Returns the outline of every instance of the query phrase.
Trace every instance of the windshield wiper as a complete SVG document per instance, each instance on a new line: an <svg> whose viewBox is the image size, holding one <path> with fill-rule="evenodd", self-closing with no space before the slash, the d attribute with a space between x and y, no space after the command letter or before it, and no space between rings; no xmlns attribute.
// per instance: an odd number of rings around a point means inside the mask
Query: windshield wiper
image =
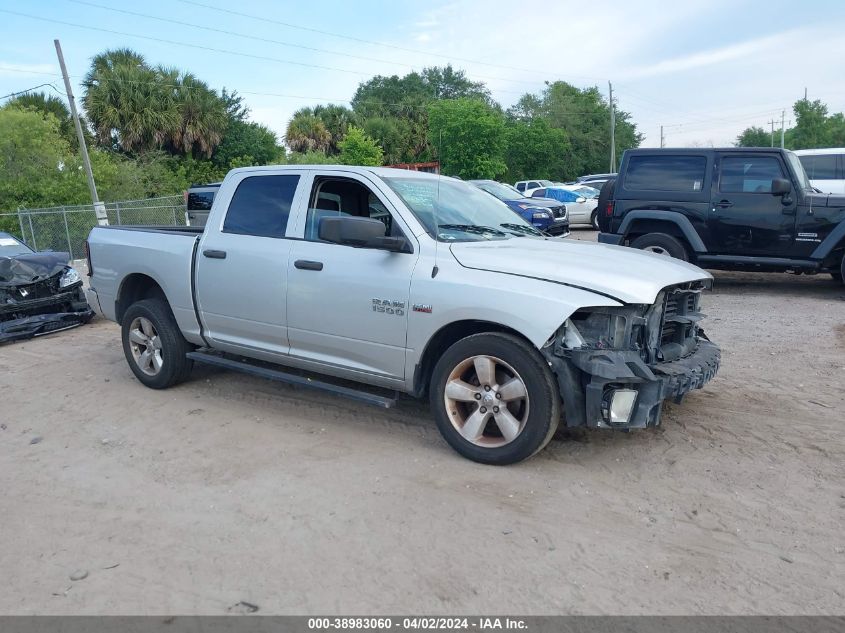
<svg viewBox="0 0 845 633"><path fill-rule="evenodd" d="M460 231L468 233L485 234L491 233L496 235L507 236L504 232L494 228L481 225L459 224L439 224L437 229L442 229Z"/></svg>
<svg viewBox="0 0 845 633"><path fill-rule="evenodd" d="M527 235L536 236L542 236L543 233L534 228L522 225L510 223L503 223L499 225L509 230L518 232L519 236Z"/></svg>

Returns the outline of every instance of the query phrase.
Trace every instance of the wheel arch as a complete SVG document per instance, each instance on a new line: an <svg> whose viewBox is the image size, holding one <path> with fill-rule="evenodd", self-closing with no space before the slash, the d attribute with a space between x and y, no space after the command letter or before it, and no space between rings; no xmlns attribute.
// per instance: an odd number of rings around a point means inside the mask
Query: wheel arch
<svg viewBox="0 0 845 633"><path fill-rule="evenodd" d="M699 254L708 252L703 241L687 217L677 212L658 210L635 210L628 213L623 220L618 232L627 240L650 233L665 233L683 239L691 251Z"/></svg>
<svg viewBox="0 0 845 633"><path fill-rule="evenodd" d="M507 333L522 339L534 347L533 343L523 334L511 327L491 321L467 319L452 322L443 326L429 339L420 358L420 362L416 365L413 380L413 394L419 397L424 396L427 391L432 373L438 359L443 352L456 342L471 335L483 333Z"/></svg>
<svg viewBox="0 0 845 633"><path fill-rule="evenodd" d="M152 277L144 273L133 273L126 276L121 282L115 303L115 319L117 323L121 324L126 311L132 304L144 299L159 298L169 305L166 295L160 283Z"/></svg>

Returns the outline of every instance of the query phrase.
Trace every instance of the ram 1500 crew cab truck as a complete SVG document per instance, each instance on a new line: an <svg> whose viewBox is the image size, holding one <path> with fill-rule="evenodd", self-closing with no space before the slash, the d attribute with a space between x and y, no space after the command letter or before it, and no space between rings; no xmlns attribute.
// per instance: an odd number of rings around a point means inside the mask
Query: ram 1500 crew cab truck
<svg viewBox="0 0 845 633"><path fill-rule="evenodd" d="M425 173L383 168L284 166L235 169L226 176L203 228L95 227L88 238L91 301L106 317L121 324L123 348L131 370L147 387L164 388L188 377L193 361L208 362L294 382L304 370L362 383L362 391L335 385L334 390L360 397L381 388L429 397L436 423L447 442L462 455L483 463L507 464L529 457L548 443L558 425L629 429L657 425L664 398L678 399L709 381L719 368L720 352L701 330L700 296L713 283L711 275L688 263L628 248L552 239L540 234L494 197L462 181ZM277 365L296 368L285 374Z"/></svg>

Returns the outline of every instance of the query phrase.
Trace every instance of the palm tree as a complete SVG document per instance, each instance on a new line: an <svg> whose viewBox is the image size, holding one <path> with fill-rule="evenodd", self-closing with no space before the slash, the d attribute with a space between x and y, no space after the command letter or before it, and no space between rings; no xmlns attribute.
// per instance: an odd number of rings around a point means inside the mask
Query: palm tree
<svg viewBox="0 0 845 633"><path fill-rule="evenodd" d="M333 104L326 105L318 105L313 108L313 114L319 118L324 124L330 135L330 141L326 152L331 155L340 154L339 144L346 136L350 126L356 124L356 118L354 112L346 106Z"/></svg>
<svg viewBox="0 0 845 633"><path fill-rule="evenodd" d="M178 83L176 95L181 120L171 139L172 145L185 154L192 154L196 151L209 158L214 150L221 142L228 123L226 107L223 100L201 80L189 73L182 76Z"/></svg>
<svg viewBox="0 0 845 633"><path fill-rule="evenodd" d="M285 141L291 150L295 152L320 151L325 152L330 145L331 135L324 123L319 117L315 116L310 108L303 108L295 113L287 127Z"/></svg>

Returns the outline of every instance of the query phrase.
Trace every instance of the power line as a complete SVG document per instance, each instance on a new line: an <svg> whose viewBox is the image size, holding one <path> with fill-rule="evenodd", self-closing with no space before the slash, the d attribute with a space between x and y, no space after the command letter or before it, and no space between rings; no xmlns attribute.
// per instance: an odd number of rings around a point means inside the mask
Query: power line
<svg viewBox="0 0 845 633"><path fill-rule="evenodd" d="M28 93L39 88L46 87L50 87L60 95L67 96L67 95L59 90L51 83L43 83L36 86L21 91L10 93L6 95L0 96L0 99L4 99Z"/></svg>
<svg viewBox="0 0 845 633"><path fill-rule="evenodd" d="M266 42L282 46L344 57L413 69L415 65L402 62L358 55L292 43L229 30L205 26L190 22L186 22L143 13L110 7L85 0L66 0L70 2L96 8L158 21L175 25L228 35L254 41ZM531 81L473 74L477 78L486 80L537 85L538 81Z"/></svg>
<svg viewBox="0 0 845 633"><path fill-rule="evenodd" d="M285 27L343 39L360 43L373 45L407 52L463 62L510 70L540 74L548 76L562 74L555 72L547 72L543 70L524 68L493 63L479 60L458 57L425 51L357 37L294 24L256 15L218 7L194 0L177 0L185 4L192 5L207 9L260 21L264 23L270 23ZM605 78L569 75L573 78L595 80L605 80Z"/></svg>
<svg viewBox="0 0 845 633"><path fill-rule="evenodd" d="M330 71L339 72L361 76L372 76L371 73L349 69L308 63L255 54L172 40L152 36L126 32L64 21L0 8L0 13L5 13L31 19L89 30L136 38L183 47L254 59ZM497 92L523 95L523 92L496 89ZM500 80L503 78L494 78Z"/></svg>

